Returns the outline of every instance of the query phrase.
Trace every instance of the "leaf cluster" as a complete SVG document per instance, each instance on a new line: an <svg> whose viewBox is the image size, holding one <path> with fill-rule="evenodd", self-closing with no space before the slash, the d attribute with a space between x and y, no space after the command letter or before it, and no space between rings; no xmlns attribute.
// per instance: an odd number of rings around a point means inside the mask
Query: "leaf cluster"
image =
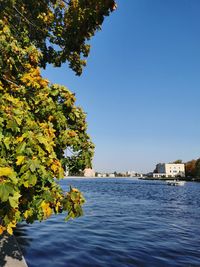
<svg viewBox="0 0 200 267"><path fill-rule="evenodd" d="M56 180L64 177L65 166L70 172L75 172L91 166L91 162L94 150L94 146L87 133L86 115L81 108L75 105L75 95L64 86L52 84L41 76L40 69L48 64L59 66L67 61L76 74L80 75L89 53L90 47L87 42L100 28L105 16L109 15L116 7L113 0L20 0L0 0L0 130L0 234L6 231L11 234L17 223L23 220L29 223L39 220L47 219L51 214L66 211L67 215L66 220L82 215L83 195L76 189L71 187L68 193L64 193ZM68 150L70 154L65 155Z"/></svg>
<svg viewBox="0 0 200 267"><path fill-rule="evenodd" d="M30 41L34 43L37 48L42 52L43 56L40 60L40 66L45 67L47 63L53 64L57 67L61 66L62 63L69 62L69 66L79 75L82 73L82 69L86 64L86 58L89 56L90 46L88 42L98 29L99 31L106 15L107 17L116 7L115 0L42 0L38 1L32 0L8 0L6 1L0 0L0 9L5 11L1 13L7 20L11 26L12 34L18 39L20 39L23 32L26 32Z"/></svg>
<svg viewBox="0 0 200 267"><path fill-rule="evenodd" d="M76 160L79 164L81 169L91 165L94 147L86 131L87 127L85 114L80 107L75 107L75 95L63 86L52 84L41 76L39 67L36 65L41 55L33 44L20 43L13 37L8 24L0 20L0 47L5 52L1 55L0 66L1 73L0 88L0 199L0 234L6 229L10 234L18 221L25 220L30 224L35 220L42 220L47 218L53 213L68 211L68 218L73 218L82 214L82 206L84 200L80 192L71 190L67 195L63 192L56 182L55 178L63 178L65 166L74 161L74 157L65 157L65 149L69 147L71 151L76 154ZM7 61L11 62L10 66Z"/></svg>

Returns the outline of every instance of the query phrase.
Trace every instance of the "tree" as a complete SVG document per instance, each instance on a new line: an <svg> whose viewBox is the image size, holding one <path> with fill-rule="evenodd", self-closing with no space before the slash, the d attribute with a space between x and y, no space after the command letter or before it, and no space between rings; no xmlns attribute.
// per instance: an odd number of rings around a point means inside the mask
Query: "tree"
<svg viewBox="0 0 200 267"><path fill-rule="evenodd" d="M154 169L153 173L158 173L158 167L160 163L158 164L157 164L155 169Z"/></svg>
<svg viewBox="0 0 200 267"><path fill-rule="evenodd" d="M197 160L192 160L185 163L185 169L186 177L194 177L195 175L196 161Z"/></svg>
<svg viewBox="0 0 200 267"><path fill-rule="evenodd" d="M35 220L42 220L47 218L53 213L67 212L67 219L82 215L82 206L84 199L80 191L72 187L68 193L63 192L56 179L63 178L65 166L72 170L77 168L82 169L86 167L91 167L94 147L87 133L86 115L81 108L75 106L75 96L67 88L51 83L40 75L40 67L44 67L49 63L58 66L67 61L76 74L80 75L90 48L86 42L100 27L105 16L115 9L115 3L111 0L104 1L90 0L73 0L69 1L55 0L36 1L32 0L12 0L4 1L0 0L0 9L3 10L0 15L0 119L0 233L6 231L11 234L17 223L23 220L30 224ZM70 149L72 155L65 157L65 149Z"/></svg>
<svg viewBox="0 0 200 267"><path fill-rule="evenodd" d="M78 76L82 73L82 68L86 63L85 59L89 55L90 47L87 42L95 33L96 31L100 29L104 19L104 16L108 16L116 7L114 0L42 0L38 1L32 0L0 0L0 10L4 10L0 16L7 20L11 30L17 40L21 40L21 34L37 47L41 51L43 56L40 59L39 65L45 67L47 63L53 64L56 66L61 66L61 64L67 61L69 62L69 66L75 71Z"/></svg>
<svg viewBox="0 0 200 267"><path fill-rule="evenodd" d="M195 166L195 177L200 178L200 159L199 157L196 161Z"/></svg>
<svg viewBox="0 0 200 267"><path fill-rule="evenodd" d="M176 160L172 163L177 164L181 164L182 162L182 160L180 159Z"/></svg>

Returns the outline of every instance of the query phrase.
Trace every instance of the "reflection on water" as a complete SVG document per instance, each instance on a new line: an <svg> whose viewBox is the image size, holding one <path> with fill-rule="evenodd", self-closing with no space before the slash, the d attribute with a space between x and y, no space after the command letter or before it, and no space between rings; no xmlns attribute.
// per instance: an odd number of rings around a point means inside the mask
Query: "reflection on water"
<svg viewBox="0 0 200 267"><path fill-rule="evenodd" d="M187 266L200 266L200 184L196 183L187 183L181 187L174 187L168 186L163 182L155 181L143 181L131 179L78 179L66 179L60 182L66 191L70 185L77 187L83 192L87 202L84 209L86 214L78 219L65 223L64 220L65 215L53 216L47 221L30 225L23 224L18 227L17 234L17 238L22 248L29 267L36 267L40 266L47 267L98 267L146 266L150 267L163 266L178 266L182 267Z"/></svg>

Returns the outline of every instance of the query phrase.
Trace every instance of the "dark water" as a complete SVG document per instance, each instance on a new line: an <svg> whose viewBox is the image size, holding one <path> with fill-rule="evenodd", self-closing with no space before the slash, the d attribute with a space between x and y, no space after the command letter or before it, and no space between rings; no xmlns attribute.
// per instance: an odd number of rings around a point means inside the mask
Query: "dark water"
<svg viewBox="0 0 200 267"><path fill-rule="evenodd" d="M100 179L66 179L62 181L63 188L67 190L69 185L79 188L84 194L87 200L85 207L85 216L67 223L63 221L64 215L55 216L44 222L31 225L21 225L17 231L18 239L29 267L98 267L149 266L147 267L166 266L200 266L200 183L186 183L185 186L167 186L165 182L153 181L145 181L130 179Z"/></svg>

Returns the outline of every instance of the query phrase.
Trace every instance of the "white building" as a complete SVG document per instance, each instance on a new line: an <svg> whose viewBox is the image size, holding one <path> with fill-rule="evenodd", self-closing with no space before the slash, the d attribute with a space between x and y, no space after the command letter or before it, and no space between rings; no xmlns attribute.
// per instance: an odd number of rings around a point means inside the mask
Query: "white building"
<svg viewBox="0 0 200 267"><path fill-rule="evenodd" d="M97 176L99 178L103 178L107 177L106 173L98 173Z"/></svg>
<svg viewBox="0 0 200 267"><path fill-rule="evenodd" d="M156 167L157 173L153 173L153 177L157 178L160 177L185 177L185 165L182 163L167 163L169 164L164 163L160 163L156 165Z"/></svg>
<svg viewBox="0 0 200 267"><path fill-rule="evenodd" d="M127 174L127 176L134 177L136 176L136 172L134 171L128 171Z"/></svg>

